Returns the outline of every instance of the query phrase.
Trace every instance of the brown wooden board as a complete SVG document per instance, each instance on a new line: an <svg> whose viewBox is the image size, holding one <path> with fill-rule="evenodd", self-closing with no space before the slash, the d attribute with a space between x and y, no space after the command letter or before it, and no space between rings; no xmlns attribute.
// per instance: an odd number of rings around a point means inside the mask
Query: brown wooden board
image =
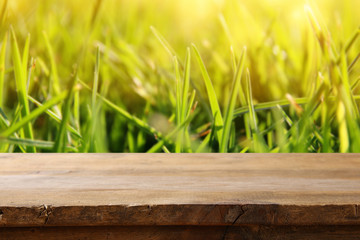
<svg viewBox="0 0 360 240"><path fill-rule="evenodd" d="M214 226L210 227L202 226L133 226L126 227L118 226L88 227L36 227L28 228L24 227L18 228L0 228L0 239L9 240L53 240L57 239L66 240L100 240L104 239L109 240L141 240L146 239L150 240L167 239L206 240L345 240L358 240L360 235L360 226L264 226L254 226L238 226L229 228L225 227Z"/></svg>
<svg viewBox="0 0 360 240"><path fill-rule="evenodd" d="M93 226L120 231L137 226L152 231L167 231L173 227L177 229L192 229L199 232L204 228L229 232L229 239L232 234L244 235L245 229L249 234L276 231L285 236L294 236L302 229L315 233L317 228L326 237L334 228L346 232L359 233L360 221L360 154L355 154L0 154L0 238L19 228L21 231L50 232L66 227L81 232L83 228Z"/></svg>

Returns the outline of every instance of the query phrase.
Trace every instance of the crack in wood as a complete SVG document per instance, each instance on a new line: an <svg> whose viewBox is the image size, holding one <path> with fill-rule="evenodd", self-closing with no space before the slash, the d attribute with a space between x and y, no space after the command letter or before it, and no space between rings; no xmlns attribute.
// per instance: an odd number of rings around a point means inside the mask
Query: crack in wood
<svg viewBox="0 0 360 240"><path fill-rule="evenodd" d="M42 217L46 218L44 220L44 225L48 223L50 216L51 214L52 216L52 209L50 205L43 204L39 209L40 211L38 218Z"/></svg>
<svg viewBox="0 0 360 240"><path fill-rule="evenodd" d="M245 214L246 210L245 212L244 206L246 205L241 205L240 208L241 211L232 223L231 225L226 226L222 239L223 240L227 239L226 238L226 236L231 226L232 228L233 224L234 226L235 224L241 216Z"/></svg>
<svg viewBox="0 0 360 240"><path fill-rule="evenodd" d="M358 213L359 215L358 208L358 204L357 204L353 207L355 207L355 218L358 218L359 217Z"/></svg>

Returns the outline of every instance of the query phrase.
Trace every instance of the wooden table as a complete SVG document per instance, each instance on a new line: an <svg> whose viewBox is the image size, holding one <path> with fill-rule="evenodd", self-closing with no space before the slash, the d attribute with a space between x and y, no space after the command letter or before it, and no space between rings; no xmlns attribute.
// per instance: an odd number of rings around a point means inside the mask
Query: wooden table
<svg viewBox="0 0 360 240"><path fill-rule="evenodd" d="M0 154L0 239L265 239L360 239L360 155L356 154Z"/></svg>

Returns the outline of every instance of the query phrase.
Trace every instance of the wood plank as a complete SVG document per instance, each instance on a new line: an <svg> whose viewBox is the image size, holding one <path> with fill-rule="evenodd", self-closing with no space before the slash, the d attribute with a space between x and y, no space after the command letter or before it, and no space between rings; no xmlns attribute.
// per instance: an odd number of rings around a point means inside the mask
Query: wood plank
<svg viewBox="0 0 360 240"><path fill-rule="evenodd" d="M133 240L154 239L152 240L161 239L201 239L216 240L221 239L226 227L215 227L211 228L205 227L185 227L181 226L163 227L146 227L142 226L130 227L113 227L57 227L35 228L10 228L0 229L0 239L13 240L55 240L59 239L64 240L99 240L103 239L110 240L119 240L123 239L126 240L130 239Z"/></svg>
<svg viewBox="0 0 360 240"><path fill-rule="evenodd" d="M215 226L211 227L201 226L141 226L123 227L119 226L89 227L61 227L13 228L0 228L0 239L13 240L71 240L75 239L80 240L97 240L101 239L114 240L130 239L135 240L141 240L145 239L154 240L162 239L211 240L301 240L306 240L310 239L323 240L358 240L360 235L360 226L261 226L251 225L249 226L223 227Z"/></svg>
<svg viewBox="0 0 360 240"><path fill-rule="evenodd" d="M0 154L0 226L89 226L174 225L221 226L260 225L294 225L298 226L313 225L360 225L360 154L355 154Z"/></svg>

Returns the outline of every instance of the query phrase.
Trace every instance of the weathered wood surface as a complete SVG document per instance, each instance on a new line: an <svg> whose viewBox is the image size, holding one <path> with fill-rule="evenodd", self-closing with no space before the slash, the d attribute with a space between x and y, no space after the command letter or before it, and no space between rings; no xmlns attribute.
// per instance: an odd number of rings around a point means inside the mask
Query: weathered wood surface
<svg viewBox="0 0 360 240"><path fill-rule="evenodd" d="M195 226L200 227L217 226L236 232L233 228L239 231L272 231L276 226L282 234L292 235L294 231L286 230L289 225L306 228L307 225L323 226L322 231L327 234L333 229L330 225L343 226L342 231L360 232L360 155L356 154L0 154L0 227L33 227L48 226L44 233L54 231L54 226L101 226L106 229L110 226L116 226L114 231L124 231L124 227L141 226L151 231L160 231L150 227L164 226L163 232L172 226L182 228ZM0 228L0 237L9 234L19 228ZM34 228L20 228L24 234ZM80 233L82 228L76 228ZM202 228L196 228L200 233Z"/></svg>
<svg viewBox="0 0 360 240"><path fill-rule="evenodd" d="M358 240L360 235L360 226L255 226L239 226L228 228L224 226L214 226L210 227L202 226L197 227L191 226L141 226L123 227L119 226L89 227L64 227L6 228L0 229L0 239L9 240L75 240L137 240L141 240L145 239L150 240L169 239L180 240L178 239L195 240Z"/></svg>

